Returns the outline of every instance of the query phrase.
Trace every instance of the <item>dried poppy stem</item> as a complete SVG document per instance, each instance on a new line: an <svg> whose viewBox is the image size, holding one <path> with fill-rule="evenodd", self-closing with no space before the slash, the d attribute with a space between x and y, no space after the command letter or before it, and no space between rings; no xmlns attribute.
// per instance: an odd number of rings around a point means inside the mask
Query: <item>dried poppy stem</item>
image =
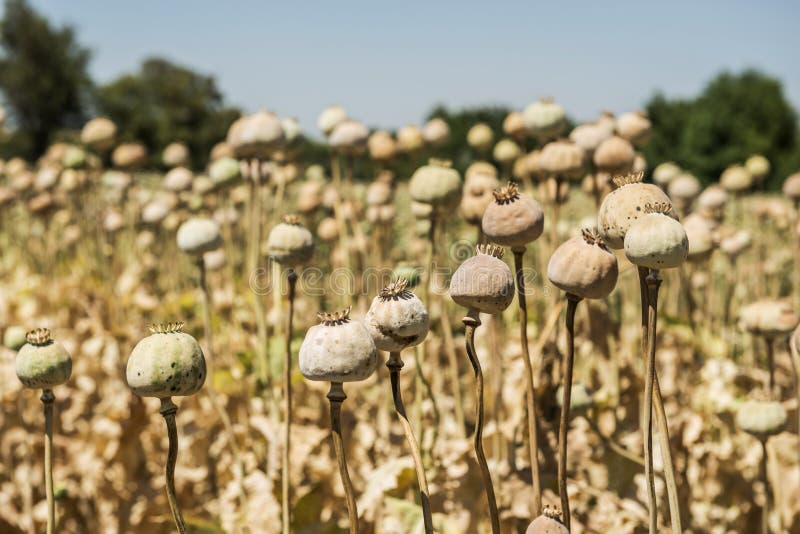
<svg viewBox="0 0 800 534"><path fill-rule="evenodd" d="M567 490L566 472L567 468L567 442L571 397L571 391L574 357L574 318L577 305L582 299L578 296L567 293L566 297L568 301L566 315L567 351L563 361L562 382L562 393L563 397L560 420L558 448L559 452L558 459L558 485L565 527L570 528L570 517L569 498Z"/></svg>
<svg viewBox="0 0 800 534"><path fill-rule="evenodd" d="M796 427L800 433L800 354L795 339L796 333L789 338L789 344L794 380L794 390L798 408L795 413L797 418L796 423Z"/></svg>
<svg viewBox="0 0 800 534"><path fill-rule="evenodd" d="M673 534L682 534L683 530L675 471L671 451L668 424L657 373L654 368L654 406L659 439L659 445L662 455L662 461L664 465L664 477L666 483L671 522ZM642 339L641 343L643 355L648 351L648 319L647 304L649 299L648 295L646 278L648 274L648 268L638 267L640 286L642 329Z"/></svg>
<svg viewBox="0 0 800 534"><path fill-rule="evenodd" d="M386 365L390 372L391 385L395 409L404 431L406 439L410 448L414 462L420 491L420 498L426 534L433 534L433 528L428 485L420 451L410 423L408 420L402 398L399 382L399 376L404 364L400 356L400 352L391 352Z"/></svg>
<svg viewBox="0 0 800 534"><path fill-rule="evenodd" d="M55 398L51 389L44 389L40 399L44 405L45 427L45 444L44 453L45 485L48 515L47 516L47 534L53 534L55 529L55 507L53 487L52 462L53 415L53 405Z"/></svg>
<svg viewBox="0 0 800 534"><path fill-rule="evenodd" d="M658 289L662 281L657 270L651 270L646 280L648 295L648 323L647 342L648 348L645 367L644 410L643 422L644 444L645 475L648 486L649 529L650 534L655 534L657 530L657 506L653 468L652 433L652 421L655 372L656 334L657 318L657 307Z"/></svg>
<svg viewBox="0 0 800 534"><path fill-rule="evenodd" d="M768 384L770 395L774 394L775 388L775 374L774 351L773 343L771 339L767 336L763 336L764 341L766 345L767 362L768 364L769 380ZM800 406L797 408L800 409Z"/></svg>
<svg viewBox="0 0 800 534"><path fill-rule="evenodd" d="M174 479L175 468L177 460L178 448L178 439L175 415L178 409L170 397L161 398L161 404L160 413L164 418L166 423L168 435L168 453L165 471L167 495L169 503L177 529L180 534L185 534L186 530L185 522L178 503L176 495Z"/></svg>
<svg viewBox="0 0 800 534"><path fill-rule="evenodd" d="M533 490L532 517L538 517L541 512L541 500L540 477L538 461L538 435L535 390L533 371L528 344L527 329L527 308L523 268L523 258L525 247L513 247L519 309L520 333L523 361L525 365L526 381L526 403L529 443L529 459L531 467L532 485Z"/></svg>
<svg viewBox="0 0 800 534"><path fill-rule="evenodd" d="M330 402L332 436L335 452L346 499L350 524L350 534L358 534L358 515L355 494L349 474L345 455L341 433L341 405L346 398L342 382L331 382L331 386L327 397Z"/></svg>
<svg viewBox="0 0 800 534"><path fill-rule="evenodd" d="M296 284L298 277L294 269L290 268L287 273L289 306L287 322L284 368L284 415L285 413L283 459L282 472L282 504L283 534L289 534L291 526L290 491L290 461L289 457L292 414L292 390L291 379L292 363L291 344L293 325L293 316Z"/></svg>
<svg viewBox="0 0 800 534"><path fill-rule="evenodd" d="M760 466L760 474L764 485L765 497L764 506L762 512L761 530L762 534L769 534L769 514L771 494L771 489L769 484L767 467L768 461L766 439L759 439L762 447L762 456Z"/></svg>
<svg viewBox="0 0 800 534"><path fill-rule="evenodd" d="M484 417L483 373L474 347L474 337L475 329L481 325L478 312L472 308L462 320L466 328L466 349L475 374L476 386L476 416L474 440L474 447L480 468L488 503L493 534L500 534L500 528L499 515L491 476L483 448L482 438Z"/></svg>

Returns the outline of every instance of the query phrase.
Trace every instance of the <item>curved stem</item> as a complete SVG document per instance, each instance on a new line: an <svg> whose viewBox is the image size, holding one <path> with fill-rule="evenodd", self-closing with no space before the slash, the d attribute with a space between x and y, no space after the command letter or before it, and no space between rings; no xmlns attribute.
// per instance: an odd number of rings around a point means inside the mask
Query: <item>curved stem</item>
<svg viewBox="0 0 800 534"><path fill-rule="evenodd" d="M765 498L764 505L762 512L762 517L761 528L762 534L769 534L769 514L771 493L771 489L769 483L767 467L768 461L766 439L762 439L760 442L762 446L761 471L761 475L765 493L764 498Z"/></svg>
<svg viewBox="0 0 800 534"><path fill-rule="evenodd" d="M541 512L541 500L540 477L538 461L538 434L535 389L532 364L528 345L527 328L527 308L523 268L523 255L525 251L525 247L513 248L519 310L520 332L520 341L526 377L526 406L529 441L529 460L531 469L533 496L531 517L538 517Z"/></svg>
<svg viewBox="0 0 800 534"><path fill-rule="evenodd" d="M284 368L284 412L285 416L284 433L284 444L282 462L282 521L284 534L289 534L291 526L290 493L290 461L289 457L292 414L292 388L291 379L292 363L291 344L293 325L293 316L296 284L298 276L294 270L290 267L287 274L288 282L288 294L289 306L287 323Z"/></svg>
<svg viewBox="0 0 800 534"><path fill-rule="evenodd" d="M653 534L657 533L657 506L653 468L652 433L652 421L655 372L655 365L658 289L662 281L657 270L651 270L646 279L648 298L648 309L647 350L645 367L644 410L642 429L644 437L645 476L648 487L649 533Z"/></svg>
<svg viewBox="0 0 800 534"><path fill-rule="evenodd" d="M474 440L474 447L478 463L480 467L484 486L487 497L493 534L499 534L500 528L499 515L491 476L483 449L482 438L484 419L483 378L482 370L474 347L474 336L475 330L481 323L478 312L471 308L462 320L466 328L466 349L475 374L476 404L476 416Z"/></svg>
<svg viewBox="0 0 800 534"><path fill-rule="evenodd" d="M668 498L671 525L673 534L683 534L679 497L674 465L671 452L668 424L658 377L654 367L654 393L653 404L658 428L659 446L661 451ZM646 355L648 348L648 317L647 304L649 300L646 280L648 273L648 268L638 267L640 286L642 330L642 353Z"/></svg>
<svg viewBox="0 0 800 534"><path fill-rule="evenodd" d="M644 459L631 451L628 450L623 446L612 438L603 434L595 421L590 417L586 417L589 426L608 447L618 455L644 468Z"/></svg>
<svg viewBox="0 0 800 534"><path fill-rule="evenodd" d="M399 352L391 352L389 359L386 364L390 371L391 385L395 410L401 423L407 441L411 451L415 466L420 492L420 498L426 534L433 534L433 525L430 505L428 484L419 448L410 423L406 414L399 383L399 375L404 365Z"/></svg>
<svg viewBox="0 0 800 534"><path fill-rule="evenodd" d="M177 407L169 396L161 399L161 404L160 413L164 418L166 423L168 434L168 454L165 472L167 495L169 503L177 529L180 534L185 534L186 529L185 524L177 499L175 490L174 475L177 460L178 446L178 439L175 415L177 411Z"/></svg>
<svg viewBox="0 0 800 534"><path fill-rule="evenodd" d="M47 534L53 534L55 529L55 508L53 486L52 463L53 414L53 405L55 397L51 389L44 389L40 399L44 405L45 429L44 463L45 473L45 485L48 515L47 516Z"/></svg>
<svg viewBox="0 0 800 534"><path fill-rule="evenodd" d="M569 499L567 488L566 472L567 468L567 443L571 398L571 391L574 357L574 318L577 305L582 299L575 295L568 293L566 297L568 301L566 315L567 351L563 361L562 382L562 399L559 432L558 449L558 486L565 526L570 530L570 516Z"/></svg>
<svg viewBox="0 0 800 534"><path fill-rule="evenodd" d="M347 466L341 433L341 404L347 398L341 382L331 382L330 392L326 395L330 402L332 438L334 445L335 453L345 494L350 524L350 534L358 534L358 514L354 490L350 478Z"/></svg>

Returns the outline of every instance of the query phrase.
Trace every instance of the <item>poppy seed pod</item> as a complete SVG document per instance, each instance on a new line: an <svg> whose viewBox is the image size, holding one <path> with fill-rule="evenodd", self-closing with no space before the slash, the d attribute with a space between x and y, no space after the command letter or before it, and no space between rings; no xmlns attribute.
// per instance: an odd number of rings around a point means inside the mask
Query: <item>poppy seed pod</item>
<svg viewBox="0 0 800 534"><path fill-rule="evenodd" d="M528 105L523 111L523 121L528 132L539 140L551 139L557 137L563 130L565 126L565 112L562 106L558 104L549 98L542 98L535 102Z"/></svg>
<svg viewBox="0 0 800 534"><path fill-rule="evenodd" d="M165 174L163 182L163 186L165 190L178 192L187 190L191 188L193 179L193 175L192 171L185 167L175 167Z"/></svg>
<svg viewBox="0 0 800 534"><path fill-rule="evenodd" d="M465 174L465 179L468 180L472 175L476 175L480 174L485 175L489 175L497 178L498 174L497 169L494 165L486 161L475 161L466 169Z"/></svg>
<svg viewBox="0 0 800 534"><path fill-rule="evenodd" d="M469 146L475 150L482 152L488 151L492 146L494 139L494 133L489 125L482 123L474 124L468 131L467 136L467 142Z"/></svg>
<svg viewBox="0 0 800 534"><path fill-rule="evenodd" d="M317 227L317 234L322 241L327 242L332 242L339 238L338 222L332 217L326 217L320 221Z"/></svg>
<svg viewBox="0 0 800 534"><path fill-rule="evenodd" d="M683 224L688 240L688 255L687 259L691 262L701 262L706 260L712 253L715 245L712 230L712 224L699 214L694 213L684 219Z"/></svg>
<svg viewBox="0 0 800 534"><path fill-rule="evenodd" d="M732 262L751 245L752 240L749 232L745 230L740 230L731 235L724 238L720 241L720 250L729 257Z"/></svg>
<svg viewBox="0 0 800 534"><path fill-rule="evenodd" d="M367 142L369 154L372 159L379 162L387 162L394 158L396 151L396 144L390 133L382 130L378 130L370 135Z"/></svg>
<svg viewBox="0 0 800 534"><path fill-rule="evenodd" d="M756 154L748 158L745 163L745 167L757 182L761 182L769 173L771 169L771 165L768 159L762 155Z"/></svg>
<svg viewBox="0 0 800 534"><path fill-rule="evenodd" d="M524 534L569 534L569 531L563 522L563 515L560 509L556 507L545 506L542 514L529 524Z"/></svg>
<svg viewBox="0 0 800 534"><path fill-rule="evenodd" d="M162 162L168 167L187 166L190 162L190 156L188 147L184 143L176 142L172 142L164 150L162 154Z"/></svg>
<svg viewBox="0 0 800 534"><path fill-rule="evenodd" d="M335 150L345 154L360 154L365 151L369 134L369 130L362 122L349 119L338 124L331 133L328 140L331 147Z"/></svg>
<svg viewBox="0 0 800 534"><path fill-rule="evenodd" d="M599 209L597 228L606 245L614 249L623 249L623 240L629 228L634 221L645 214L644 209L647 204L665 203L671 206L671 201L662 189L652 184L642 183L642 173L634 173L623 176L614 177L612 180L616 188L605 197ZM669 215L676 217L674 210Z"/></svg>
<svg viewBox="0 0 800 534"><path fill-rule="evenodd" d="M720 186L715 184L709 186L703 190L697 198L697 206L702 210L709 210L715 213L723 209L727 201L727 192ZM720 211L719 215L722 215Z"/></svg>
<svg viewBox="0 0 800 534"><path fill-rule="evenodd" d="M618 275L618 268L616 256L606 247L598 233L592 230L583 229L581 236L575 237L561 244L553 253L548 263L547 270L548 279L556 286L569 294L588 299L598 299L606 297L616 286Z"/></svg>
<svg viewBox="0 0 800 534"><path fill-rule="evenodd" d="M789 302L770 299L756 301L742 307L739 313L739 328L755 335L759 335L770 339L782 336L788 336L794 329L800 320Z"/></svg>
<svg viewBox="0 0 800 534"><path fill-rule="evenodd" d="M3 345L10 350L17 351L26 344L26 330L21 326L15 326L13 325L6 328L3 335Z"/></svg>
<svg viewBox="0 0 800 534"><path fill-rule="evenodd" d="M587 156L591 156L598 146L612 134L609 131L596 123L587 123L576 126L569 134L569 139L577 146L582 149Z"/></svg>
<svg viewBox="0 0 800 534"><path fill-rule="evenodd" d="M417 169L412 176L409 185L409 190L412 200L438 207L451 207L456 205L460 199L461 181L459 173L451 167L449 161L431 159L428 164Z"/></svg>
<svg viewBox="0 0 800 534"><path fill-rule="evenodd" d="M199 256L206 252L219 248L222 243L220 228L217 222L212 219L203 217L193 217L181 224L177 232L177 244L180 249L190 255Z"/></svg>
<svg viewBox="0 0 800 534"><path fill-rule="evenodd" d="M498 162L504 165L509 165L520 156L522 152L517 143L510 139L504 138L499 141L495 146L493 152L493 158Z"/></svg>
<svg viewBox="0 0 800 534"><path fill-rule="evenodd" d="M739 408L736 415L736 423L739 428L763 441L769 437L780 433L785 429L787 420L787 414L781 403L773 401L765 401L751 400L743 403Z"/></svg>
<svg viewBox="0 0 800 534"><path fill-rule="evenodd" d="M645 113L641 112L629 112L621 114L616 122L616 129L619 136L638 146L645 144L649 141L651 132L651 122Z"/></svg>
<svg viewBox="0 0 800 534"><path fill-rule="evenodd" d="M147 157L147 149L140 143L125 143L118 146L112 153L112 162L115 167L132 170L142 167L146 163Z"/></svg>
<svg viewBox="0 0 800 534"><path fill-rule="evenodd" d="M793 202L798 203L800 200L800 171L787 177L783 185L782 190L783 194L790 198Z"/></svg>
<svg viewBox="0 0 800 534"><path fill-rule="evenodd" d="M51 338L50 331L45 328L38 328L27 333L25 337L26 342L19 350L16 356L16 374L25 388L50 389L65 382L70 378L72 369L72 360L70 355L62 345Z"/></svg>
<svg viewBox="0 0 800 534"><path fill-rule="evenodd" d="M110 149L114 144L116 139L117 127L111 120L105 117L96 117L87 122L82 129L80 137L83 144L94 150L103 151Z"/></svg>
<svg viewBox="0 0 800 534"><path fill-rule="evenodd" d="M466 175L460 207L462 215L469 224L480 225L486 209L494 200L493 191L499 187L499 182L495 174L491 174L479 172L472 172L468 169ZM474 167L474 163L470 168Z"/></svg>
<svg viewBox="0 0 800 534"><path fill-rule="evenodd" d="M612 174L623 174L631 171L635 158L635 152L633 147L630 142L618 136L611 136L600 144L594 152L593 157L594 165L598 170Z"/></svg>
<svg viewBox="0 0 800 534"><path fill-rule="evenodd" d="M170 323L150 326L151 335L139 341L133 349L127 362L126 377L128 385L136 395L147 397L165 398L173 396L189 396L200 390L206 380L206 362L202 351L195 337L181 331L184 323Z"/></svg>
<svg viewBox="0 0 800 534"><path fill-rule="evenodd" d="M502 261L503 249L494 245L478 245L476 255L463 262L454 273L450 281L449 292L452 299L459 305L485 313L498 313L506 309L513 300L515 292L515 285L514 278L507 264Z"/></svg>
<svg viewBox="0 0 800 534"><path fill-rule="evenodd" d="M421 149L424 144L424 139L421 131L416 125L405 125L398 130L396 134L397 140L397 151L404 153L412 153Z"/></svg>
<svg viewBox="0 0 800 534"><path fill-rule="evenodd" d="M267 239L267 251L270 257L282 265L292 266L307 262L313 254L314 248L314 243L312 234L306 227L302 225L297 215L286 215L281 223L272 228Z"/></svg>
<svg viewBox="0 0 800 534"><path fill-rule="evenodd" d="M652 178L654 183L663 188L666 189L669 183L682 172L681 168L676 164L672 162L664 162L655 167Z"/></svg>
<svg viewBox="0 0 800 534"><path fill-rule="evenodd" d="M725 169L720 177L720 183L726 191L736 193L745 191L751 188L753 184L753 177L745 167L740 165L734 165Z"/></svg>
<svg viewBox="0 0 800 534"><path fill-rule="evenodd" d="M564 179L578 179L583 176L584 166L584 150L573 143L565 140L560 140L549 143L542 148L539 160L541 172L546 175Z"/></svg>
<svg viewBox="0 0 800 534"><path fill-rule="evenodd" d="M390 352L396 352L420 344L426 338L429 328L429 316L426 307L416 295L407 289L408 280L404 278L399 278L381 290L380 294L374 298L365 318L365 323L378 349Z"/></svg>
<svg viewBox="0 0 800 534"><path fill-rule="evenodd" d="M285 137L279 117L270 111L263 110L254 114L241 117L232 124L228 131L226 141L232 148L236 156L240 158L265 158L270 156L285 144Z"/></svg>
<svg viewBox="0 0 800 534"><path fill-rule="evenodd" d="M377 364L377 348L369 331L361 322L349 319L350 307L341 312L317 314L321 323L310 328L307 332L299 351L299 367L304 377L313 381L348 382L365 380L375 371Z"/></svg>
<svg viewBox="0 0 800 534"><path fill-rule="evenodd" d="M446 144L450 138L450 128L446 121L438 116L428 121L423 127L421 133L425 142L431 146L436 147L440 147Z"/></svg>
<svg viewBox="0 0 800 534"><path fill-rule="evenodd" d="M672 209L667 203L657 203L645 205L645 214L633 223L628 230L624 240L624 247L627 258L635 265L657 270L678 267L686 260L689 250L689 241L686 232L680 222L670 216Z"/></svg>
<svg viewBox="0 0 800 534"><path fill-rule="evenodd" d="M209 175L214 184L219 187L231 185L238 181L241 177L241 167L239 161L231 157L222 157L213 161L209 167Z"/></svg>
<svg viewBox="0 0 800 534"><path fill-rule="evenodd" d="M513 110L504 119L502 127L505 134L513 139L518 140L524 139L527 133L524 121L523 114L519 111Z"/></svg>
<svg viewBox="0 0 800 534"><path fill-rule="evenodd" d="M544 225L544 212L536 201L524 193L520 193L517 185L511 182L506 186L493 191L494 201L487 206L484 212L482 222L482 229L489 240L500 245L512 247L523 247L534 241L542 234Z"/></svg>
<svg viewBox="0 0 800 534"><path fill-rule="evenodd" d="M339 124L347 119L347 112L340 106L334 105L328 107L321 112L317 120L317 126L319 129L327 138Z"/></svg>

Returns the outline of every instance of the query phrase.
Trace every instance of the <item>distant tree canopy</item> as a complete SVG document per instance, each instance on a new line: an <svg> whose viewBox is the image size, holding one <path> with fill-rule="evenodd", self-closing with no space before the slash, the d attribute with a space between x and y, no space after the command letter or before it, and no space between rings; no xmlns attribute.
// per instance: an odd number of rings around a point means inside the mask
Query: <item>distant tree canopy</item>
<svg viewBox="0 0 800 534"><path fill-rule="evenodd" d="M653 124L653 136L644 151L651 168L664 161L674 161L694 174L705 183L716 181L723 170L731 164L741 163L752 154L760 153L769 159L773 167L767 183L768 188L777 189L786 176L800 168L800 141L796 114L784 95L780 81L750 69L739 74L722 73L710 82L696 99L670 99L659 93L647 104L647 111Z"/></svg>
<svg viewBox="0 0 800 534"><path fill-rule="evenodd" d="M213 77L201 75L187 68L175 65L164 59L152 58L145 61L137 73L129 74L99 88L97 96L97 106L100 113L109 117L117 124L122 140L137 140L143 142L152 154L154 163L160 161L160 152L169 142L178 141L186 143L190 150L195 167L204 165L214 144L224 139L229 126L240 114L239 109L227 107Z"/></svg>
<svg viewBox="0 0 800 534"><path fill-rule="evenodd" d="M91 81L87 71L91 52L77 43L74 30L70 27L53 28L46 19L38 14L23 0L6 0L4 16L0 24L0 85L15 131L8 144L15 153L31 157L43 152L59 129L80 127L86 119L90 98Z"/></svg>

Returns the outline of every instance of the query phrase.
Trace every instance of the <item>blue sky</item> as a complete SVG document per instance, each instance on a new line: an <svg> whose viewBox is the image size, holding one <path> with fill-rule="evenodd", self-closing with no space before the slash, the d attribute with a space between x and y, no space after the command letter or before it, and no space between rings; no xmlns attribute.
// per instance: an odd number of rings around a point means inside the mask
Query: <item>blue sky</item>
<svg viewBox="0 0 800 534"><path fill-rule="evenodd" d="M299 118L304 127L316 133L315 120L320 110L330 103L342 103L351 115L373 126L397 127L407 123L419 123L436 102L458 106L495 103L521 107L541 96L554 96L575 119L593 119L603 108L617 112L640 108L657 89L671 96L692 96L718 71L756 67L782 80L788 98L800 110L800 1L717 1L501 2L441 1L437 2L323 1L290 2L186 0L142 0L122 2L103 0L32 0L33 5L55 22L75 25L81 41L95 50L90 72L102 82L137 68L142 59L156 54L215 76L228 101L250 111L266 108Z"/></svg>

